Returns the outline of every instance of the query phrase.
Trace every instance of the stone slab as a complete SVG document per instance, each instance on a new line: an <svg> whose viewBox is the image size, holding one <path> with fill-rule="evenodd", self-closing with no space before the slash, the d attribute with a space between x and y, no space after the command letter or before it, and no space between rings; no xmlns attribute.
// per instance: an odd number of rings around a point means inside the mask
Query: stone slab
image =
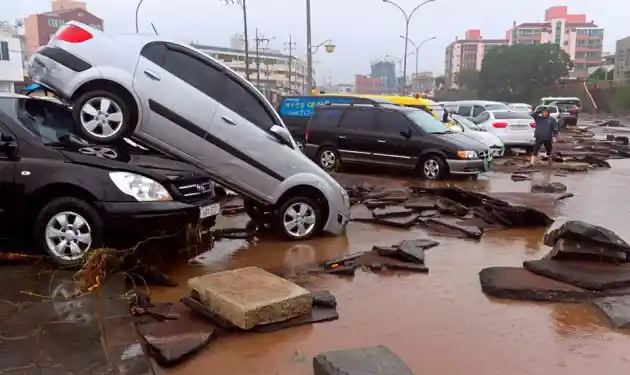
<svg viewBox="0 0 630 375"><path fill-rule="evenodd" d="M597 293L567 284L532 273L523 268L511 267L489 267L481 270L479 274L482 292L487 295L498 298L517 300L542 301L567 302L577 302L589 299L594 297Z"/></svg>
<svg viewBox="0 0 630 375"><path fill-rule="evenodd" d="M617 296L613 297L607 297L593 300L593 304L603 312L608 318L614 328L626 329L630 328L630 296Z"/></svg>
<svg viewBox="0 0 630 375"><path fill-rule="evenodd" d="M347 350L332 351L319 354L313 358L314 375L414 375L402 359L385 346L376 346L370 347Z"/></svg>
<svg viewBox="0 0 630 375"><path fill-rule="evenodd" d="M527 261L523 263L524 268L536 274L562 282L586 289L598 291L630 287L630 267L626 265L619 265L608 263L582 262L572 261L547 260L537 260L533 261Z"/></svg>
<svg viewBox="0 0 630 375"><path fill-rule="evenodd" d="M571 260L596 261L626 262L628 258L626 253L614 247L592 241L582 240L576 240L568 238L558 238L552 249L543 259L554 260Z"/></svg>
<svg viewBox="0 0 630 375"><path fill-rule="evenodd" d="M310 312L313 300L309 291L289 281L256 267L247 267L240 269L225 271L193 278L188 281L188 286L210 310L240 328L246 330L258 325L281 322Z"/></svg>

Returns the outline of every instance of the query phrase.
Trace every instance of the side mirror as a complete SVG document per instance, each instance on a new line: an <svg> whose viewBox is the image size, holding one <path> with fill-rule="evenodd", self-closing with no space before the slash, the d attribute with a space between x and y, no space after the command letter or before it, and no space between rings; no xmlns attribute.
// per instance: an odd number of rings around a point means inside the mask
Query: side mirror
<svg viewBox="0 0 630 375"><path fill-rule="evenodd" d="M4 153L8 155L9 155L15 151L17 147L17 143L15 139L12 135L3 133L0 133L0 152Z"/></svg>
<svg viewBox="0 0 630 375"><path fill-rule="evenodd" d="M401 130L400 135L403 137L407 139L409 139L413 136L412 135L410 128L407 132L402 131Z"/></svg>
<svg viewBox="0 0 630 375"><path fill-rule="evenodd" d="M273 125L270 129L270 132L281 142L287 145L293 145L292 137L287 129L281 126L277 125Z"/></svg>

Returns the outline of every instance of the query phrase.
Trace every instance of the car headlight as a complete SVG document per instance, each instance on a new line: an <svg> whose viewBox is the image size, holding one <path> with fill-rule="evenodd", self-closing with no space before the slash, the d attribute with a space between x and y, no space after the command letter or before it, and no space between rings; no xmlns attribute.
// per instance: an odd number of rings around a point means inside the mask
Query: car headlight
<svg viewBox="0 0 630 375"><path fill-rule="evenodd" d="M473 151L458 151L457 153L460 158L465 159L474 159L478 157L477 152Z"/></svg>
<svg viewBox="0 0 630 375"><path fill-rule="evenodd" d="M160 184L152 179L134 173L126 172L110 172L109 174L110 178L117 188L124 193L133 197L138 201L171 201L172 198L168 191Z"/></svg>
<svg viewBox="0 0 630 375"><path fill-rule="evenodd" d="M342 188L341 190L341 194L344 206L349 207L350 207L350 199L348 194L346 190Z"/></svg>

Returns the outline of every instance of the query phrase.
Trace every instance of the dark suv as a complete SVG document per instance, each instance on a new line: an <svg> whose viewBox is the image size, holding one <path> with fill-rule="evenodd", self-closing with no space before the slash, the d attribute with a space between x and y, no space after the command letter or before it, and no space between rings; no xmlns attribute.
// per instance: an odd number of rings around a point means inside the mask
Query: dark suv
<svg viewBox="0 0 630 375"><path fill-rule="evenodd" d="M88 250L105 246L124 249L150 237L185 234L189 227L196 228L213 226L220 209L214 193L214 185L206 172L190 164L172 158L130 140L107 146L89 144L75 133L70 109L51 101L18 95L0 93L0 238L8 245L21 247L26 241L61 265L75 265L83 260Z"/></svg>
<svg viewBox="0 0 630 375"><path fill-rule="evenodd" d="M433 180L453 175L476 175L488 169L491 159L487 146L463 134L453 132L441 122L422 110L385 104L350 104L332 104L326 106L316 107L314 116L307 126L305 153L326 170L334 170L339 163L358 163L417 169L425 178Z"/></svg>

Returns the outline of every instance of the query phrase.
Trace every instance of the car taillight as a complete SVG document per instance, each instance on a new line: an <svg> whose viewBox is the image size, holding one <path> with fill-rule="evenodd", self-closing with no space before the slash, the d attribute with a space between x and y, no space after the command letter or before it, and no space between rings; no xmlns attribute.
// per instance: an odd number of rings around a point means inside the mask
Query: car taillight
<svg viewBox="0 0 630 375"><path fill-rule="evenodd" d="M501 122L495 122L491 125L495 128L507 128L508 124L509 123Z"/></svg>
<svg viewBox="0 0 630 375"><path fill-rule="evenodd" d="M57 33L56 39L64 41L70 43L81 43L92 39L93 35L87 31L78 26L74 25L67 25Z"/></svg>
<svg viewBox="0 0 630 375"><path fill-rule="evenodd" d="M531 128L536 128L536 123L535 122L531 122L530 125Z"/></svg>
<svg viewBox="0 0 630 375"><path fill-rule="evenodd" d="M305 143L308 143L309 138L309 134L308 130L306 130L305 135Z"/></svg>
<svg viewBox="0 0 630 375"><path fill-rule="evenodd" d="M576 113L578 112L577 108L574 108L570 111L575 114Z"/></svg>

